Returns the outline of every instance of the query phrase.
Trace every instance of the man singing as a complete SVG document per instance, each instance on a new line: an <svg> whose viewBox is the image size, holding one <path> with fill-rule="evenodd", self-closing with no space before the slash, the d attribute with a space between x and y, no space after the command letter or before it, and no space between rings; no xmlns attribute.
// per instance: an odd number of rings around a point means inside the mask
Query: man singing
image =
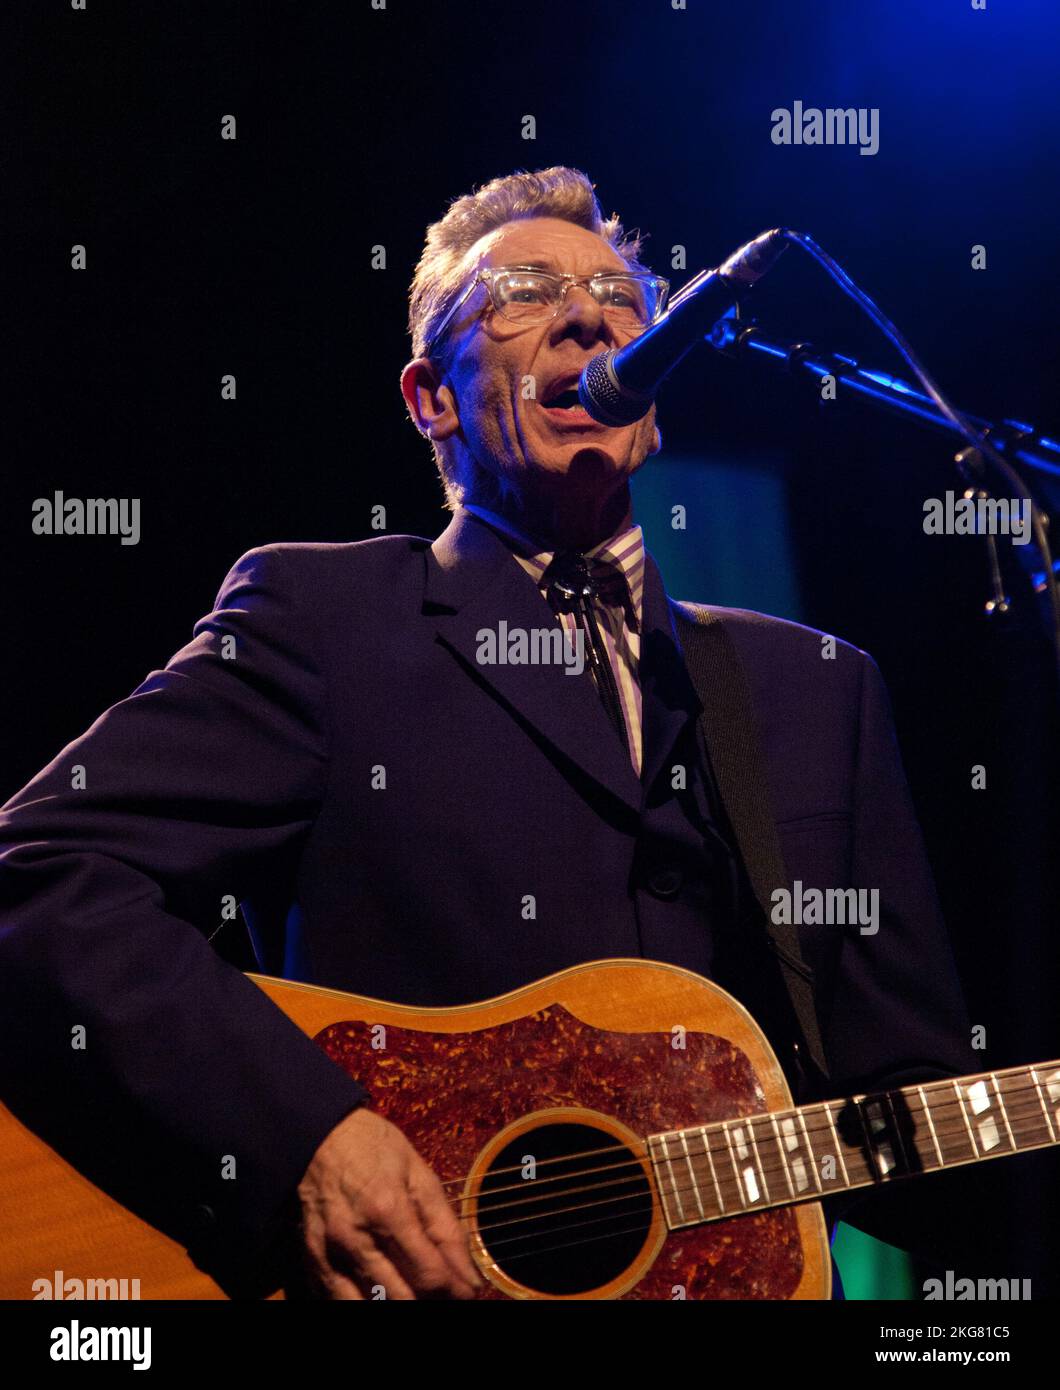
<svg viewBox="0 0 1060 1390"><path fill-rule="evenodd" d="M661 443L653 412L623 429L600 426L576 403L577 377L593 355L632 340L663 313L669 285L638 262L639 245L603 214L585 175L563 167L502 177L456 202L429 231L410 294L413 355L400 380L409 414L433 447L452 520L437 541L395 535L352 544L272 544L241 557L187 646L75 740L5 806L1 819L0 1045L5 1099L83 1170L180 1242L230 1295L262 1295L292 1280L300 1262L312 1292L334 1298L473 1296L481 1281L438 1180L368 1096L207 943L226 897L242 903L262 970L410 1005L441 1006L486 999L583 961L634 956L675 963L729 987L759 1020L788 1067L798 1036L726 803L696 727L700 709L662 578L632 517L629 480ZM870 658L844 643L823 660L821 633L757 614L716 609L745 674L774 824L790 882L878 892L879 928L802 926L832 1094L974 1071L968 1023L895 744L883 683ZM504 632L562 629L585 667L482 659ZM222 1178L222 1156L235 1156L238 1179ZM87 1029L84 1051L68 1046L76 1024ZM901 1241L909 1230L892 1222L879 1232Z"/></svg>

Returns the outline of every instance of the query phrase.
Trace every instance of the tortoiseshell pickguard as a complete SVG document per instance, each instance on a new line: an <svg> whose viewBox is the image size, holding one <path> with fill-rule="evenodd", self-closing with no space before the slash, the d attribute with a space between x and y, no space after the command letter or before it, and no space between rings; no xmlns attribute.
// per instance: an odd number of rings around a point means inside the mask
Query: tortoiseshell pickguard
<svg viewBox="0 0 1060 1390"><path fill-rule="evenodd" d="M332 1059L371 1091L374 1108L398 1125L443 1181L463 1180L482 1148L498 1131L530 1112L553 1107L582 1106L616 1118L639 1136L756 1113L768 1108L748 1058L724 1037L688 1031L683 1049L674 1049L669 1033L617 1033L589 1027L557 1004L534 1014L473 1032L435 1033L386 1024L384 1049L372 1048L372 1022L349 1021L332 1024L315 1038ZM802 1273L803 1257L795 1213L788 1207L670 1232L649 1271L623 1298L671 1300L674 1286L684 1286L690 1299L787 1299L794 1293ZM481 1297L507 1297L489 1284Z"/></svg>

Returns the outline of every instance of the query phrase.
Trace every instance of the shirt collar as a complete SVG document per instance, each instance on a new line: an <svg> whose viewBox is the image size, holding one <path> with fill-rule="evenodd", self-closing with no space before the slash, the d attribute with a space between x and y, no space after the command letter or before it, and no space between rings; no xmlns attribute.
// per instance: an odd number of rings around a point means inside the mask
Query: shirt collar
<svg viewBox="0 0 1060 1390"><path fill-rule="evenodd" d="M585 552L586 559L606 562L615 567L624 578L629 602L636 629L642 626L645 555L642 527L634 525L613 535ZM475 515L500 534L542 589L544 575L556 551L542 547L540 543L508 519L478 504L462 503L463 509Z"/></svg>

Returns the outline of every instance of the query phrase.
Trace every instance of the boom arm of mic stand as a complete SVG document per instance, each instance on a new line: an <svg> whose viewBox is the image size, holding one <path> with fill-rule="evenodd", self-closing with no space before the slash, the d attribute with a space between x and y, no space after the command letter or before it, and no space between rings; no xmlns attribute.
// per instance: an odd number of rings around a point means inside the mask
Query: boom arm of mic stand
<svg viewBox="0 0 1060 1390"><path fill-rule="evenodd" d="M966 439L954 422L940 411L932 398L894 375L865 368L846 355L822 350L802 341L787 346L767 338L756 323L743 321L732 310L716 323L705 339L716 350L730 357L756 356L781 369L819 384L823 377L830 376L863 401ZM963 419L976 430L987 451L979 459L1000 456L997 463L1010 485L1030 503L1035 535L1047 569L1042 575L1032 577L1036 591L1048 593L1052 618L1052 642L1056 667L1060 674L1060 614L1057 602L1057 580L1060 564L1052 561L1047 536L1048 520L1012 465L1021 465L1051 477L1060 477L1060 443L1037 432L1032 426L1009 420L1000 425L963 412Z"/></svg>
<svg viewBox="0 0 1060 1390"><path fill-rule="evenodd" d="M937 427L953 435L961 435L951 421L940 412L931 398L896 376L863 367L846 355L824 351L804 342L785 346L764 337L757 325L726 315L715 324L706 340L715 349L731 357L755 355L793 373L812 378L816 384L828 374L866 400L878 406ZM963 411L964 419L981 431L983 438L1014 463L1060 478L1060 442L1041 436L1032 426L1009 420L997 425Z"/></svg>

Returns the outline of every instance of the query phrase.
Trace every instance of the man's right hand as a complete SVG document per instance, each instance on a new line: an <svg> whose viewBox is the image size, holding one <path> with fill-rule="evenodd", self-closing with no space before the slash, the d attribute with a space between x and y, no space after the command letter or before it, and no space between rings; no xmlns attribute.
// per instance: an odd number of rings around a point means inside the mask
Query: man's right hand
<svg viewBox="0 0 1060 1390"><path fill-rule="evenodd" d="M317 1297L342 1300L373 1299L381 1288L386 1299L473 1298L484 1284L469 1255L466 1233L438 1178L396 1126L364 1106L351 1113L330 1132L318 1148L297 1190L302 1210L303 1257L310 1293Z"/></svg>

